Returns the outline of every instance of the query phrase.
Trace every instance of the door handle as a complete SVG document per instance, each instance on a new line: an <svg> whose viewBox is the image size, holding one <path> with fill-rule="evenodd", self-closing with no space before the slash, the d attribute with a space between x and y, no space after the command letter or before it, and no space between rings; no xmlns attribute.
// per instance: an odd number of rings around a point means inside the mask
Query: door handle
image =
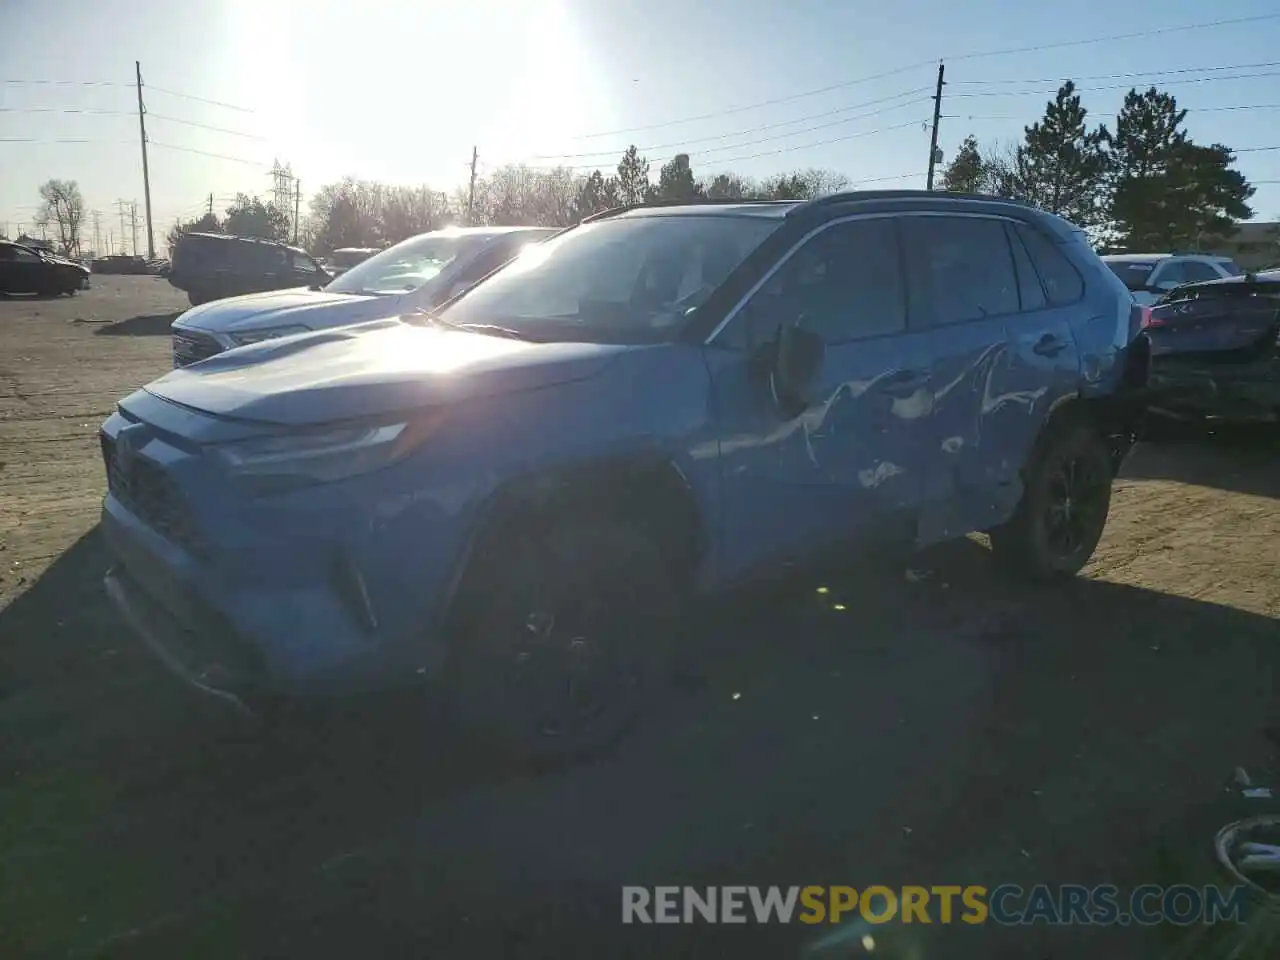
<svg viewBox="0 0 1280 960"><path fill-rule="evenodd" d="M1044 334L1037 342L1033 348L1033 352L1040 356L1051 357L1055 357L1063 351L1067 346L1065 342L1054 334Z"/></svg>
<svg viewBox="0 0 1280 960"><path fill-rule="evenodd" d="M881 388L882 392L891 396L899 398L909 397L920 389L928 381L928 370L904 369L896 372L887 377L882 381Z"/></svg>

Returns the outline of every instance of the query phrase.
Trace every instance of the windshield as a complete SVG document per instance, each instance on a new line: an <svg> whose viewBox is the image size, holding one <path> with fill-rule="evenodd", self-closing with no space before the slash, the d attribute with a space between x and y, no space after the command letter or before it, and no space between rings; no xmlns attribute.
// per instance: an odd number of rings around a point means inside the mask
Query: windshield
<svg viewBox="0 0 1280 960"><path fill-rule="evenodd" d="M1126 287L1131 291L1142 291L1146 289L1147 282L1158 260L1150 260L1148 261L1106 261L1107 265L1118 278L1125 283Z"/></svg>
<svg viewBox="0 0 1280 960"><path fill-rule="evenodd" d="M728 215L672 215L622 218L584 225L556 238L526 249L517 259L446 309L441 319L452 325L494 325L535 340L580 340L594 342L648 342L666 338L779 224L780 220Z"/></svg>
<svg viewBox="0 0 1280 960"><path fill-rule="evenodd" d="M373 251L365 250L358 250L343 249L334 251L332 258L332 262L339 267L348 268L352 268L372 256Z"/></svg>
<svg viewBox="0 0 1280 960"><path fill-rule="evenodd" d="M441 272L476 238L470 235L432 234L407 240L375 255L346 271L325 288L328 292L384 295L401 294L418 290Z"/></svg>

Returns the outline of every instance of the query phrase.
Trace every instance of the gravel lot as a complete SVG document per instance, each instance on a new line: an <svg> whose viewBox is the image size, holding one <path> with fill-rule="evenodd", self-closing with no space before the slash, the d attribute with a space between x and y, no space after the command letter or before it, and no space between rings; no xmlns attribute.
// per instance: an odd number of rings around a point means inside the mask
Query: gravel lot
<svg viewBox="0 0 1280 960"><path fill-rule="evenodd" d="M57 300L0 299L0 956L218 957L241 956L794 956L821 933L810 928L635 928L619 924L620 884L1120 883L1218 882L1209 853L1213 830L1250 807L1225 785L1238 764L1263 781L1274 767L1275 669L1280 632L1280 447L1273 432L1238 431L1137 448L1118 486L1105 539L1086 575L1061 588L1028 591L996 580L977 537L916 558L911 570L851 568L771 597L735 601L716 619L695 676L666 711L606 759L536 778L484 764L441 724L384 703L317 720L308 735L269 741L178 686L143 653L108 608L99 585L107 560L94 530L104 485L95 432L115 400L169 368L167 328L186 300L156 277L95 277L92 290ZM922 956L1154 956L1198 938L1236 938L1221 929L962 928L877 928L881 956L913 943Z"/></svg>

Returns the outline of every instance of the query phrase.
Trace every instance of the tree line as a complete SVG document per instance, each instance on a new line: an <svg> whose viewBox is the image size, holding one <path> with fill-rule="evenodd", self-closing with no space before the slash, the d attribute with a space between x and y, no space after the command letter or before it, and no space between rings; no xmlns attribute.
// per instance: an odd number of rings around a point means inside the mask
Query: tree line
<svg viewBox="0 0 1280 960"><path fill-rule="evenodd" d="M970 134L941 174L940 189L1025 200L1084 227L1104 250L1152 251L1204 246L1232 234L1235 221L1251 218L1254 189L1234 166L1236 155L1225 144L1200 145L1191 140L1183 124L1187 113L1172 95L1152 87L1142 92L1131 88L1112 125L1093 126L1073 82L1066 81L1037 121L1025 127L1021 142L982 144ZM422 186L396 186L350 178L324 186L311 199L306 223L293 226L301 242L318 255L343 247L381 247L449 224L566 226L605 209L648 201L691 202L701 199L808 199L847 188L849 179L835 170L799 169L758 180L728 171L698 177L687 154L678 154L656 170L633 144L612 169L583 172L570 167L538 168L512 163L447 192ZM168 237L170 245L187 229L214 230L290 240L290 212L242 194L222 217L210 212L198 220L175 224Z"/></svg>
<svg viewBox="0 0 1280 960"><path fill-rule="evenodd" d="M806 169L776 175L760 181L728 172L699 179L694 174L688 154L679 154L660 167L653 179L650 162L631 145L613 170L582 173L568 167L540 169L521 164L505 165L467 185L446 193L426 187L395 187L351 178L323 187L312 200L308 237L315 252L324 253L343 247L382 246L447 224L567 226L600 211L646 201L693 202L702 199L805 199L840 190L849 183L846 177L830 170Z"/></svg>
<svg viewBox="0 0 1280 960"><path fill-rule="evenodd" d="M1233 234L1235 222L1254 216L1248 201L1256 190L1234 166L1236 155L1224 144L1199 145L1192 141L1184 127L1187 110L1179 108L1175 97L1154 87L1129 90L1112 126L1089 124L1089 115L1071 80L1062 85L1040 119L1025 128L1022 142L1010 146L980 145L976 137L967 136L940 180L943 190L994 195L1028 201L1089 231L1103 248L1116 251L1163 251L1200 247Z"/></svg>

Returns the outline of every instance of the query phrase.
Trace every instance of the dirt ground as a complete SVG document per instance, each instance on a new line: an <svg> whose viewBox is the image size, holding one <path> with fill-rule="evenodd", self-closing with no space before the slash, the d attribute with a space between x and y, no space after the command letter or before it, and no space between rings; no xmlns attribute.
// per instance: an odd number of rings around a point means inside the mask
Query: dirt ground
<svg viewBox="0 0 1280 960"><path fill-rule="evenodd" d="M169 368L167 327L186 302L161 279L95 276L92 290L57 300L0 299L0 957L531 956L852 956L848 944L823 953L813 928L622 927L621 884L1120 883L1221 882L1210 856L1213 830L1254 808L1227 784L1237 764L1264 781L1275 768L1276 668L1280 628L1280 444L1268 431L1230 431L1138 447L1118 483L1105 540L1085 575L1060 588L1029 590L996 579L979 537L949 545L892 570L854 567L773 597L735 600L714 623L693 680L671 706L609 756L553 775L526 776L479 761L443 722L378 703L317 722L308 736L270 741L181 688L145 655L108 608L99 583L108 560L94 530L104 485L95 432L116 400ZM1209 956L1242 929L889 926L875 929L878 956L1174 956Z"/></svg>

